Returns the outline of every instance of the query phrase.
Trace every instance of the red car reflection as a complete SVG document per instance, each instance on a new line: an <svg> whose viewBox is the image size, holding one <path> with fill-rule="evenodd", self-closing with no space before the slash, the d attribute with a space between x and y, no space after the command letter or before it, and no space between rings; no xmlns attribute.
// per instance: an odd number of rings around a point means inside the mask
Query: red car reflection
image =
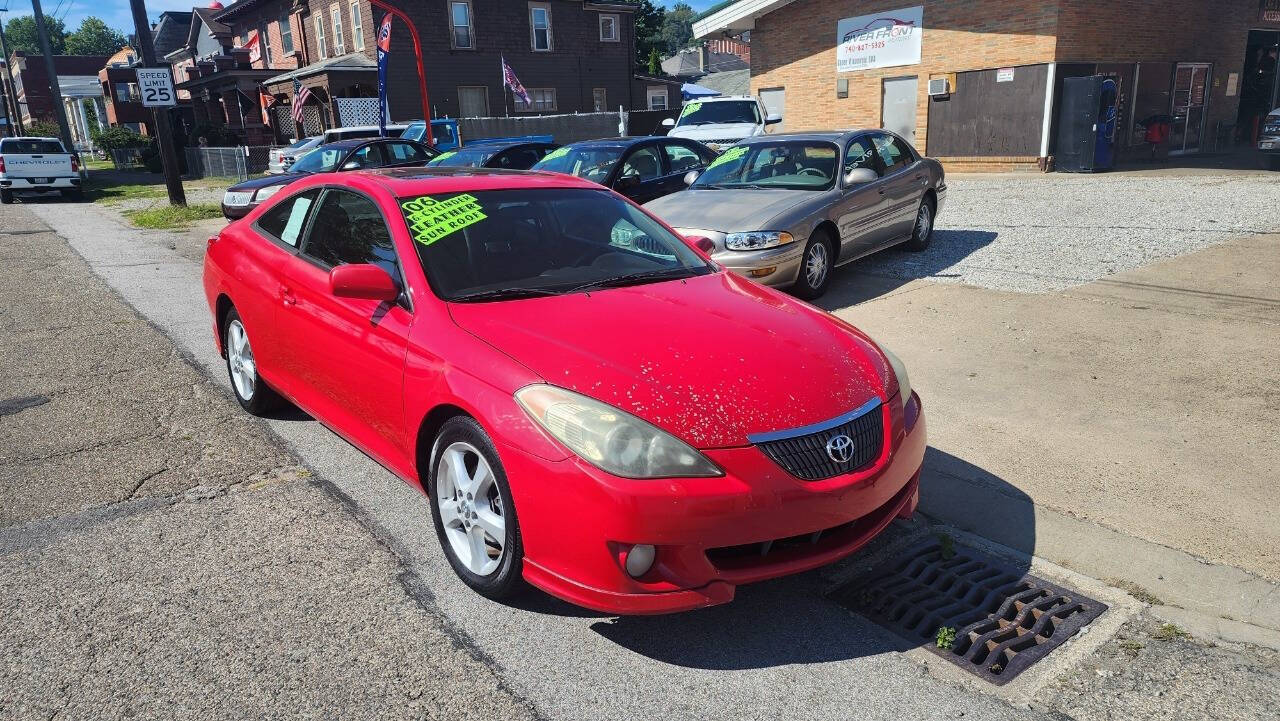
<svg viewBox="0 0 1280 721"><path fill-rule="evenodd" d="M664 613L728 602L737 585L810 569L846 556L916 507L926 432L920 403L900 362L855 328L811 306L724 271L691 243L623 197L585 180L550 173L418 168L319 175L301 180L209 241L203 277L216 339L240 404L251 413L266 413L283 397L309 413L429 496L437 536L456 574L481 594L501 599L528 583L575 604L615 613Z"/></svg>

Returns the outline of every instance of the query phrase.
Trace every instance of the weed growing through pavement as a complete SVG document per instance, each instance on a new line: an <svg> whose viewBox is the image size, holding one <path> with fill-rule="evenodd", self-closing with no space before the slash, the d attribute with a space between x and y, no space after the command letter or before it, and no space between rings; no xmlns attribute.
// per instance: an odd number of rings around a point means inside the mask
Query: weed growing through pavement
<svg viewBox="0 0 1280 721"><path fill-rule="evenodd" d="M1153 639L1163 641L1169 641L1177 638L1190 639L1191 634L1173 623L1163 623L1149 634Z"/></svg>
<svg viewBox="0 0 1280 721"><path fill-rule="evenodd" d="M1132 639L1128 639L1119 642L1120 649L1131 656L1137 657L1139 651L1145 647L1143 643Z"/></svg>
<svg viewBox="0 0 1280 721"><path fill-rule="evenodd" d="M952 627L948 627L944 626L939 628L936 635L936 644L938 648L949 650L953 647L956 636L956 629Z"/></svg>
<svg viewBox="0 0 1280 721"><path fill-rule="evenodd" d="M941 545L941 556L943 560L948 560L952 558L956 555L954 539L948 535L940 533L936 535Z"/></svg>
<svg viewBox="0 0 1280 721"><path fill-rule="evenodd" d="M152 229L170 229L185 228L197 221L221 217L221 209L215 204L191 204L184 206L163 205L145 209L127 210L123 212L135 226Z"/></svg>
<svg viewBox="0 0 1280 721"><path fill-rule="evenodd" d="M1109 578L1105 580L1107 584L1125 591L1141 602L1151 605L1163 605L1163 601L1153 593L1141 586L1128 580L1116 578Z"/></svg>

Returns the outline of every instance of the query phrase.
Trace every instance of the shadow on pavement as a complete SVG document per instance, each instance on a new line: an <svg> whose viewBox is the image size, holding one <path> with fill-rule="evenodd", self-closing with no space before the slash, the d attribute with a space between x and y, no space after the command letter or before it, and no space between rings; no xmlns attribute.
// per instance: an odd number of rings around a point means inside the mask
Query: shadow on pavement
<svg viewBox="0 0 1280 721"><path fill-rule="evenodd" d="M921 499L919 510L928 516L1028 555L1034 555L1036 548L1036 524L1033 499L1014 485L976 465L930 446L926 451L921 479Z"/></svg>
<svg viewBox="0 0 1280 721"><path fill-rule="evenodd" d="M939 229L934 232L929 248L921 252L911 252L897 248L891 248L853 262L836 270L826 294L813 302L818 306L829 311L861 303L892 292L908 282L919 278L946 277L945 271L995 240L998 234L992 231Z"/></svg>

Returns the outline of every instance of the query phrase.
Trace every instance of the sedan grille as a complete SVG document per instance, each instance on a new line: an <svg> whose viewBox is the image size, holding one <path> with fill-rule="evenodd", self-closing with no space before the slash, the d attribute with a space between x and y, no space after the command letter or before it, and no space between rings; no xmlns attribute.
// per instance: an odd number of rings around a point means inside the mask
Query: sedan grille
<svg viewBox="0 0 1280 721"><path fill-rule="evenodd" d="M223 204L229 206L248 206L252 200L254 193L251 191L227 191L224 193Z"/></svg>
<svg viewBox="0 0 1280 721"><path fill-rule="evenodd" d="M876 399L852 413L834 420L835 425L818 430L798 429L795 435L767 434L751 439L764 453L786 471L803 480L816 481L859 470L871 464L880 456L883 444L883 414L880 401ZM851 448L836 439L843 436L852 442Z"/></svg>

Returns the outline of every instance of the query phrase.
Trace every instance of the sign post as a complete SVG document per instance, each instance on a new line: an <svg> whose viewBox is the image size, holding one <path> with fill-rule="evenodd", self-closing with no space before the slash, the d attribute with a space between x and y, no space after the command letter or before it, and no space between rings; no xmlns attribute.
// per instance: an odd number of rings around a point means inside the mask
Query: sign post
<svg viewBox="0 0 1280 721"><path fill-rule="evenodd" d="M131 8L143 66L138 69L138 83L143 96L143 104L153 109L155 133L160 152L169 201L171 205L186 206L185 192L180 179L180 170L168 108L177 104L169 68L156 67L157 63L151 30L147 18L144 0L130 0ZM151 98L148 102L148 89L143 85L144 78L150 78Z"/></svg>
<svg viewBox="0 0 1280 721"><path fill-rule="evenodd" d="M174 107L176 103L176 95L173 88L169 68L140 68L136 70L142 105L146 107Z"/></svg>

